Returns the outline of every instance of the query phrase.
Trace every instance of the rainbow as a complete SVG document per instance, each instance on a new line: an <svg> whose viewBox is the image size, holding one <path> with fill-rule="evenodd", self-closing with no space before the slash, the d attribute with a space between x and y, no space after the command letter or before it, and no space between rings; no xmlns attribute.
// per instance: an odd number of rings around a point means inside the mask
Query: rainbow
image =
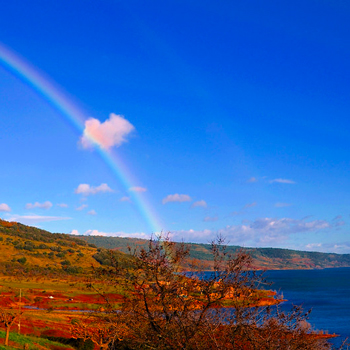
<svg viewBox="0 0 350 350"><path fill-rule="evenodd" d="M82 135L87 117L84 112L73 103L62 90L43 73L36 69L17 54L0 43L0 62L3 67L18 77L52 105L80 135ZM134 185L138 183L125 164L120 157L114 152L103 149L100 147L96 147L96 150L115 176L121 181L127 191ZM160 232L165 228L161 225L156 213L144 193L136 192L131 192L131 196L140 213L145 220L152 233Z"/></svg>

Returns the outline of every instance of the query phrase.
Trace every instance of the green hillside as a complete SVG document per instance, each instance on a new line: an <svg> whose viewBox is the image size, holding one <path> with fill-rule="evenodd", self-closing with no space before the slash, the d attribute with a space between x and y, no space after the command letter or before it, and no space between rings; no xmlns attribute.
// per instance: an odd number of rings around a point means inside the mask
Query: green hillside
<svg viewBox="0 0 350 350"><path fill-rule="evenodd" d="M65 234L53 233L33 227L14 222L9 222L0 219L0 274L5 275L19 275L23 274L40 275L76 275L90 273L92 266L98 267L102 265L110 263L110 257L106 249L101 248L97 248L92 244L78 238ZM120 252L113 252L114 256L126 255Z"/></svg>

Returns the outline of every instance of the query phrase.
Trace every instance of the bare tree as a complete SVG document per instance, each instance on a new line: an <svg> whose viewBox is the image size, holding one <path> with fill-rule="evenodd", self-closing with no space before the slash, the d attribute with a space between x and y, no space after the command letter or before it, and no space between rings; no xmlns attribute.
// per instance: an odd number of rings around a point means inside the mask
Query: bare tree
<svg viewBox="0 0 350 350"><path fill-rule="evenodd" d="M12 313L11 311L2 309L0 311L0 324L2 324L5 328L6 333L5 340L5 346L8 346L10 330L15 321L19 318L22 313L23 312Z"/></svg>
<svg viewBox="0 0 350 350"><path fill-rule="evenodd" d="M227 254L223 240L219 237L212 245L213 270L209 272L184 273L183 268L188 262L188 249L182 244L172 242L167 238L160 237L149 241L148 248L132 252L134 258L132 267L124 268L116 260L113 268L101 270L100 275L107 284L112 285L123 294L123 303L117 308L106 299L106 311L101 317L100 322L113 328L109 340L115 349L235 349L258 350L288 349L321 350L331 348L325 339L321 338L304 325L309 313L303 313L299 307L287 314L280 311L278 306L261 306L261 299L267 296L267 292L259 289L266 282L262 273L252 270L252 258L242 250L235 255ZM279 300L271 298L270 304L278 304Z"/></svg>
<svg viewBox="0 0 350 350"><path fill-rule="evenodd" d="M82 339L84 342L89 339L101 349L101 350L108 349L111 341L115 335L115 326L107 322L103 322L103 317L97 317L92 316L82 320L80 319L73 319L71 323L71 333L73 338L78 339Z"/></svg>

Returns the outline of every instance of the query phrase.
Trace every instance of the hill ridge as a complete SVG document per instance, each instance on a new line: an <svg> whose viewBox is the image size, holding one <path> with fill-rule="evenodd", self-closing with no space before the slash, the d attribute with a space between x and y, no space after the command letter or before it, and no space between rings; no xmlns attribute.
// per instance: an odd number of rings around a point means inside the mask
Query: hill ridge
<svg viewBox="0 0 350 350"><path fill-rule="evenodd" d="M61 233L54 233L34 227L15 222L10 222L0 219L0 263L3 273L28 272L34 273L38 272L45 273L56 271L63 273L85 273L94 266L108 265L111 261L107 249L114 250L115 257L128 252L128 245L133 249L143 247L147 248L148 240L143 239L99 236L78 236ZM350 254L340 254L302 251L280 248L243 248L239 246L227 246L228 252L234 253L242 248L253 257L254 267L260 269L302 269L344 267L350 267ZM190 259L205 268L210 269L212 265L212 256L210 252L210 244L185 243L190 249Z"/></svg>
<svg viewBox="0 0 350 350"><path fill-rule="evenodd" d="M302 251L285 248L261 248L243 247L235 245L228 245L227 250L232 253L242 249L251 255L253 259L255 267L261 269L302 269L321 268L344 267L350 267L350 254L325 253L312 251ZM128 238L101 236L77 236L82 240L101 248L118 250L122 252L128 252L128 245L132 248L139 247L146 247L148 242L146 239ZM210 243L191 243L187 242L184 244L190 247L190 257L199 261L205 262L209 265L212 258L210 251Z"/></svg>

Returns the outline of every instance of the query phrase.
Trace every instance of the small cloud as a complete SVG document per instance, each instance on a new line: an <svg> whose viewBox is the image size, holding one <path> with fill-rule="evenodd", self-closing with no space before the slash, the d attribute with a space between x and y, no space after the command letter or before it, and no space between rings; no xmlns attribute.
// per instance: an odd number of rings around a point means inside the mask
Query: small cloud
<svg viewBox="0 0 350 350"><path fill-rule="evenodd" d="M163 197L162 203L165 204L169 202L186 202L191 201L191 197L189 195L183 194L172 194L174 195L169 195L164 198Z"/></svg>
<svg viewBox="0 0 350 350"><path fill-rule="evenodd" d="M336 242L338 243L324 244L323 245L326 249L326 251L334 253L332 252L334 252L342 254L349 254L350 250L350 242L341 242L343 243Z"/></svg>
<svg viewBox="0 0 350 350"><path fill-rule="evenodd" d="M335 216L332 220L332 221L336 221L342 219L342 215L339 215Z"/></svg>
<svg viewBox="0 0 350 350"><path fill-rule="evenodd" d="M130 197L124 196L121 198L120 197L120 201L123 202L131 202L131 201Z"/></svg>
<svg viewBox="0 0 350 350"><path fill-rule="evenodd" d="M109 236L109 234L107 233L96 230L87 230L86 232L81 235L90 236Z"/></svg>
<svg viewBox="0 0 350 350"><path fill-rule="evenodd" d="M346 224L344 220L343 222L341 219L341 221L337 221L334 225L336 227L344 226Z"/></svg>
<svg viewBox="0 0 350 350"><path fill-rule="evenodd" d="M243 209L252 208L250 207L255 207L257 204L257 202L252 202L254 203L249 203L245 205Z"/></svg>
<svg viewBox="0 0 350 350"><path fill-rule="evenodd" d="M146 192L147 190L147 189L143 187L139 187L135 186L137 187L130 187L129 190L135 192Z"/></svg>
<svg viewBox="0 0 350 350"><path fill-rule="evenodd" d="M88 207L88 205L86 204L82 204L81 206L76 208L77 211L80 211Z"/></svg>
<svg viewBox="0 0 350 350"><path fill-rule="evenodd" d="M291 184L296 184L296 182L292 180L286 179L279 178L271 180L268 182L273 183Z"/></svg>
<svg viewBox="0 0 350 350"><path fill-rule="evenodd" d="M98 119L90 118L85 122L85 126L83 134L80 139L79 143L84 149L91 148L95 144L104 149L109 149L114 146L119 147L123 143L127 142L127 137L135 128L131 123L122 116L111 113L108 119L101 123Z"/></svg>
<svg viewBox="0 0 350 350"><path fill-rule="evenodd" d="M136 238L149 239L151 236L142 232L131 233L119 232L113 232L109 233L103 232L96 230L87 230L84 234L80 234L78 230L75 229L70 232L71 235L76 235L95 236L101 236L116 237L120 237L124 238L127 237L132 238Z"/></svg>
<svg viewBox="0 0 350 350"><path fill-rule="evenodd" d="M292 205L293 204L288 203L278 202L276 204L275 202L275 207L280 208L284 207L288 207Z"/></svg>
<svg viewBox="0 0 350 350"><path fill-rule="evenodd" d="M77 194L81 194L85 196L97 194L98 193L113 192L113 190L105 183L103 183L97 187L91 186L88 184L81 184L76 188L74 192Z"/></svg>
<svg viewBox="0 0 350 350"><path fill-rule="evenodd" d="M258 179L254 177L252 177L246 181L249 183L254 183L258 181Z"/></svg>
<svg viewBox="0 0 350 350"><path fill-rule="evenodd" d="M0 212L10 212L11 210L11 208L9 207L10 206L4 203L1 203L0 206Z"/></svg>
<svg viewBox="0 0 350 350"><path fill-rule="evenodd" d="M89 215L97 215L96 211L95 210L91 210L86 213Z"/></svg>
<svg viewBox="0 0 350 350"><path fill-rule="evenodd" d="M208 216L204 218L203 221L206 222L213 222L218 220L218 217L210 217Z"/></svg>
<svg viewBox="0 0 350 350"><path fill-rule="evenodd" d="M68 208L68 204L62 203L57 204L58 207L64 208Z"/></svg>
<svg viewBox="0 0 350 350"><path fill-rule="evenodd" d="M32 204L33 203L27 203L25 207L27 209L32 209L36 208L45 209L49 209L53 206L51 202L49 201L47 201L42 203L36 202Z"/></svg>
<svg viewBox="0 0 350 350"><path fill-rule="evenodd" d="M338 243L333 242L331 243L312 243L308 244L305 246L307 250L312 250L325 252L332 253L345 254L349 254L350 250L350 242L341 242L343 243L337 242Z"/></svg>
<svg viewBox="0 0 350 350"><path fill-rule="evenodd" d="M311 243L309 244L308 244L304 247L308 250L313 250L313 249L322 247L322 244L320 243Z"/></svg>
<svg viewBox="0 0 350 350"><path fill-rule="evenodd" d="M196 207L202 207L206 208L207 206L207 205L206 201L202 200L198 201L197 201L193 203L191 207L193 208Z"/></svg>
<svg viewBox="0 0 350 350"><path fill-rule="evenodd" d="M68 220L72 218L68 217L48 216L30 215L26 216L14 215L8 219L10 220L8 221L13 221L22 223L23 224L33 224L43 222L57 221L64 220Z"/></svg>

